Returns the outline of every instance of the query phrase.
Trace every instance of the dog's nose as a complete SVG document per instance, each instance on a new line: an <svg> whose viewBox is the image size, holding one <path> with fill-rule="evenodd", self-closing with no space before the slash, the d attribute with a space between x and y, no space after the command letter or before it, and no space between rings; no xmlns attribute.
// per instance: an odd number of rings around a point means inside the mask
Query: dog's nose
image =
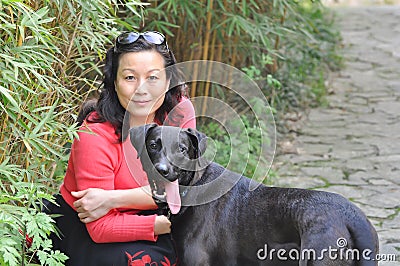
<svg viewBox="0 0 400 266"><path fill-rule="evenodd" d="M165 164L158 164L156 165L155 166L156 170L163 176L166 177L169 175L169 171L167 165Z"/></svg>

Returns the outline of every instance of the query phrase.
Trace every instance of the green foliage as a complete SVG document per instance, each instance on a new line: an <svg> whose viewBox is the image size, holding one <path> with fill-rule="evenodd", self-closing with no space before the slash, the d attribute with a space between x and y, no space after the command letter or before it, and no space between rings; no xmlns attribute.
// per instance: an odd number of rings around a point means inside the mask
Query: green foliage
<svg viewBox="0 0 400 266"><path fill-rule="evenodd" d="M264 112L256 109L265 108L264 103L261 99L254 98L249 101L255 112L245 112L237 118L228 120L222 123L208 118L200 118L198 121L198 129L208 136L206 153L205 157L222 165L232 171L237 172L254 180L268 184L272 184L275 174L270 169L272 162L272 156L275 146L275 128L271 125L271 121L266 121L258 119L256 115Z"/></svg>
<svg viewBox="0 0 400 266"><path fill-rule="evenodd" d="M55 230L52 218L42 212L42 207L39 200L43 199L52 200L51 195L45 192L47 189L44 184L23 181L23 177L27 174L25 170L21 170L17 165L11 165L5 160L0 167L0 176L3 177L0 202L0 265L29 265L34 263L38 259L42 264L51 265L64 265L63 263L66 259L65 255L51 250L51 243L47 236ZM30 246L24 237L27 236L34 240Z"/></svg>
<svg viewBox="0 0 400 266"><path fill-rule="evenodd" d="M99 65L104 56L106 48L112 44L112 40L124 26L120 17L134 13L140 15L142 7L139 2L131 1L123 7L116 1L93 0L89 1L70 0L30 1L16 0L10 1L2 0L0 7L0 123L1 130L0 144L0 265L26 265L38 263L45 265L63 265L66 259L66 255L51 250L51 243L48 238L49 234L55 231L52 218L42 213L40 203L43 198L51 199L51 195L57 191L65 171L68 157L67 148L77 134L75 121L78 105L90 94L97 90L100 73ZM34 239L31 247L25 245L25 234ZM134 26L140 22L140 16L136 16Z"/></svg>
<svg viewBox="0 0 400 266"><path fill-rule="evenodd" d="M338 51L340 44L340 36L338 31L334 26L334 16L320 4L309 1L302 1L297 5L293 5L293 11L292 15L287 17L285 24L287 28L282 44L281 51L282 57L278 71L275 73L275 77L282 82L282 89L277 98L276 108L282 111L289 110L295 108L304 108L310 106L325 104L326 89L325 82L329 71L340 69L342 61Z"/></svg>
<svg viewBox="0 0 400 266"><path fill-rule="evenodd" d="M202 60L212 60L229 64L240 69L258 71L247 75L261 77L257 82L264 92L272 107L283 113L295 108L306 108L310 106L325 104L326 89L325 84L327 72L337 69L341 66L341 59L338 54L340 35L333 25L334 19L332 13L328 10L317 0L292 1L286 0L208 1L165 0L152 2L144 10L143 29L154 29L164 32L173 37L170 43L179 61ZM229 95L220 95L220 88L214 85L194 83L191 87L191 96L209 96L218 95L225 98L228 102L236 102L236 98Z"/></svg>

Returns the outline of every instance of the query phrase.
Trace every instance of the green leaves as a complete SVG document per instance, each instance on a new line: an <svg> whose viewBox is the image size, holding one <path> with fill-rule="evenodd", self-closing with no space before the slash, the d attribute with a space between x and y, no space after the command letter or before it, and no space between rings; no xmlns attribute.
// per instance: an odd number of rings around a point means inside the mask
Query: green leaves
<svg viewBox="0 0 400 266"><path fill-rule="evenodd" d="M0 240L0 261L1 265L5 265L16 266L20 265L18 262L19 257L20 259L20 254L19 254L17 249L13 247L16 246L20 243L16 243L13 239L9 238L3 238L1 239Z"/></svg>
<svg viewBox="0 0 400 266"><path fill-rule="evenodd" d="M65 265L64 262L68 257L62 253L58 250L55 251L51 250L50 249L49 245L45 245L46 248L44 249L49 252L46 252L41 250L37 251L37 255L39 259L40 262L42 262L42 265L61 266ZM47 240L47 244L49 244L48 242Z"/></svg>
<svg viewBox="0 0 400 266"><path fill-rule="evenodd" d="M307 107L311 105L319 105L324 103L324 97L326 94L326 90L324 82L327 71L338 69L341 64L341 60L338 54L340 35L333 25L334 17L330 12L321 5L320 1L298 1L298 3L291 5L289 9L290 15L288 15L285 24L288 30L283 45L284 51L280 71L274 76L282 82L282 89L279 94L281 106L281 110Z"/></svg>
<svg viewBox="0 0 400 266"><path fill-rule="evenodd" d="M41 212L41 203L44 198L51 199L51 195L57 191L64 175L68 158L68 146L77 135L76 114L79 105L88 95L97 89L101 75L99 58L103 59L106 50L116 35L124 26L121 16L134 17L127 23L134 27L139 24L141 18L135 16L143 12L141 2L131 1L124 6L118 0L61 0L27 1L23 0L9 1L2 0L0 11L0 176L0 265L63 265L67 257L58 251L51 250L51 243L48 237L50 233L55 231L52 218ZM34 239L30 247L24 243L26 234Z"/></svg>
<svg viewBox="0 0 400 266"><path fill-rule="evenodd" d="M16 178L15 179L9 178L8 188L2 187L2 193L0 199L0 265L21 265L23 260L29 262L33 260L36 252L38 253L39 260L42 265L62 265L67 257L59 252L55 252L51 250L51 242L48 238L49 234L55 231L54 222L51 217L42 212L41 199L51 199L51 196L43 191L46 189L44 185L21 181ZM8 170L3 166L0 170L0 177L4 177L4 173ZM33 240L30 246L26 241L28 237Z"/></svg>
<svg viewBox="0 0 400 266"><path fill-rule="evenodd" d="M13 94L13 92L6 88L0 85L0 94L2 97L2 99L0 103L0 107L4 110L2 111L6 111L5 107L3 103L3 102L6 103L7 101L11 103L14 107L18 108L18 104L17 102L11 94Z"/></svg>

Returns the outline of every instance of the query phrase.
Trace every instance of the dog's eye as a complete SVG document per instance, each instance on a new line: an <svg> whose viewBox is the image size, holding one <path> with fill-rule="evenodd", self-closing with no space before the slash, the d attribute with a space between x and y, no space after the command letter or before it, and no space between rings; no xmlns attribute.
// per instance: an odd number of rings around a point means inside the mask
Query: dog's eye
<svg viewBox="0 0 400 266"><path fill-rule="evenodd" d="M187 150L187 148L183 146L181 146L180 145L179 150L181 153L185 153Z"/></svg>
<svg viewBox="0 0 400 266"><path fill-rule="evenodd" d="M150 142L149 147L154 150L157 149L157 144L155 143L151 143Z"/></svg>

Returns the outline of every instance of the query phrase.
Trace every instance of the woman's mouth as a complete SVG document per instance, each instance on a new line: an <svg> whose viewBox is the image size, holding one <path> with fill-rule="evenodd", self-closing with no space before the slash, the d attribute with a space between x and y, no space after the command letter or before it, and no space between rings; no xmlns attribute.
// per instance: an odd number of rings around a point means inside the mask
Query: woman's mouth
<svg viewBox="0 0 400 266"><path fill-rule="evenodd" d="M137 105L142 106L146 105L152 101L149 100L133 100L131 101Z"/></svg>

